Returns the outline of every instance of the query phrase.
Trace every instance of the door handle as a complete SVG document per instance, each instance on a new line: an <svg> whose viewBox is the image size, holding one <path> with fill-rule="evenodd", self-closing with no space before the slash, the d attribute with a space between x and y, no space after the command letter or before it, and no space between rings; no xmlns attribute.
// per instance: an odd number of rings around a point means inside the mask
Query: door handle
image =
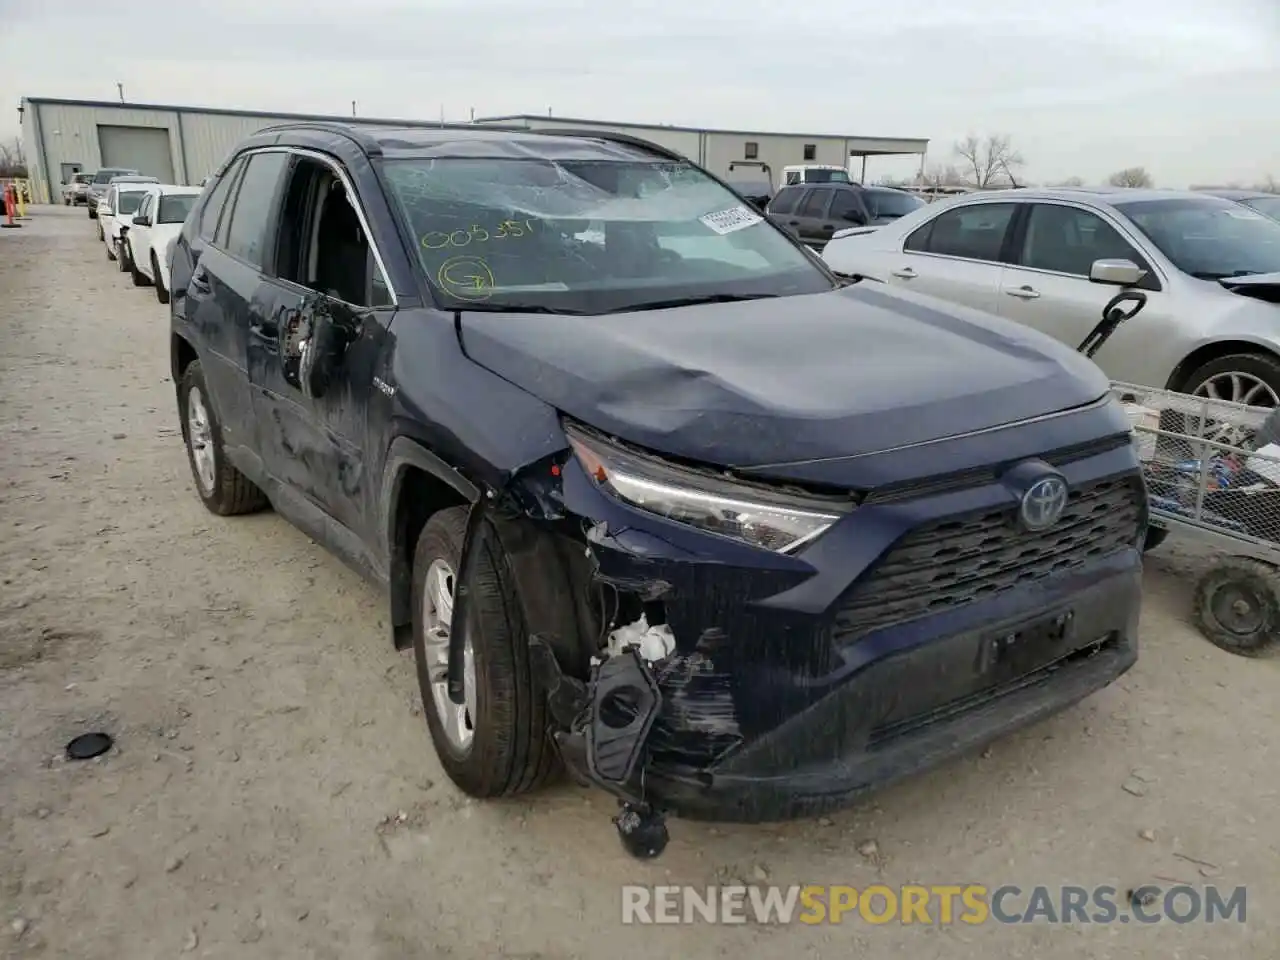
<svg viewBox="0 0 1280 960"><path fill-rule="evenodd" d="M1029 286L1025 285L1018 288L1004 291L1009 295L1024 300L1031 300L1039 298L1041 294Z"/></svg>
<svg viewBox="0 0 1280 960"><path fill-rule="evenodd" d="M824 223L821 229L825 232L833 232L834 226L828 223Z"/></svg>
<svg viewBox="0 0 1280 960"><path fill-rule="evenodd" d="M799 221L797 220L791 220L788 225L791 226L799 226Z"/></svg>
<svg viewBox="0 0 1280 960"><path fill-rule="evenodd" d="M891 276L901 279L908 280L917 277L918 275L914 269L910 267L906 267L899 270L891 271Z"/></svg>

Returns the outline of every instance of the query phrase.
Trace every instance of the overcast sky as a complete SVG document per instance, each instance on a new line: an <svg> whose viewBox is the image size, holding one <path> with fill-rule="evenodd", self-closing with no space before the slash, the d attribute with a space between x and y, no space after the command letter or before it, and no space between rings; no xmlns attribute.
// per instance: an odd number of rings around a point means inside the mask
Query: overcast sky
<svg viewBox="0 0 1280 960"><path fill-rule="evenodd" d="M22 96L115 99L118 81L130 101L346 114L354 98L363 115L420 118L525 113L761 130L930 138L930 162L947 163L954 141L968 133L1008 132L1027 161L1026 177L1042 182L1077 176L1097 182L1121 167L1144 164L1162 186L1235 181L1250 184L1280 173L1280 8L1278 0L812 0L357 0L131 0L122 4L0 0L0 136L17 133L17 104ZM871 160L869 177L912 172L910 161Z"/></svg>

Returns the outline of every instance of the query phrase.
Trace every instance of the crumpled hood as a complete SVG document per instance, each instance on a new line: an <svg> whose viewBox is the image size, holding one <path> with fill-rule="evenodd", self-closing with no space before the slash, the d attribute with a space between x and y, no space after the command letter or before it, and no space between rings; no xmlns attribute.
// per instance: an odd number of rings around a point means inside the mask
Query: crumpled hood
<svg viewBox="0 0 1280 960"><path fill-rule="evenodd" d="M980 312L868 283L827 293L600 316L462 312L462 345L469 358L575 419L655 452L724 467L747 467L850 456L952 436L1087 404L1107 392L1109 383L1095 364L1043 335Z"/></svg>

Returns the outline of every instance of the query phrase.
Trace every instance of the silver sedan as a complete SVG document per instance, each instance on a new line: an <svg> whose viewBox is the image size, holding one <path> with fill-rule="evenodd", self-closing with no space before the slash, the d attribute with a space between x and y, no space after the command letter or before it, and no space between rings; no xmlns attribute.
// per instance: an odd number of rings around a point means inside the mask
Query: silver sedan
<svg viewBox="0 0 1280 960"><path fill-rule="evenodd" d="M1262 406L1280 406L1280 223L1240 204L1201 193L1114 188L1038 190L1022 189L979 193L927 206L887 227L852 229L836 234L822 254L829 267L842 274L864 276L993 313L1077 346L1100 320L1103 307L1120 288L1131 287L1147 292L1147 307L1115 332L1093 359L1113 379Z"/></svg>

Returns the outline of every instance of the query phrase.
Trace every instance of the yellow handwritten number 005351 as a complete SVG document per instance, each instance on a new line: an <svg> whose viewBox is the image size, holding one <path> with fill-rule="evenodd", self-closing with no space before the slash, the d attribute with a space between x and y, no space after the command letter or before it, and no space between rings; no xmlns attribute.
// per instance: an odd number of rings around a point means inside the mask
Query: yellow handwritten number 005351
<svg viewBox="0 0 1280 960"><path fill-rule="evenodd" d="M492 233L481 225L473 225L467 230L460 229L449 232L437 231L427 233L422 237L421 244L427 250L467 247L473 243L484 243L492 239L520 238L534 231L533 221L527 220L505 220Z"/></svg>

